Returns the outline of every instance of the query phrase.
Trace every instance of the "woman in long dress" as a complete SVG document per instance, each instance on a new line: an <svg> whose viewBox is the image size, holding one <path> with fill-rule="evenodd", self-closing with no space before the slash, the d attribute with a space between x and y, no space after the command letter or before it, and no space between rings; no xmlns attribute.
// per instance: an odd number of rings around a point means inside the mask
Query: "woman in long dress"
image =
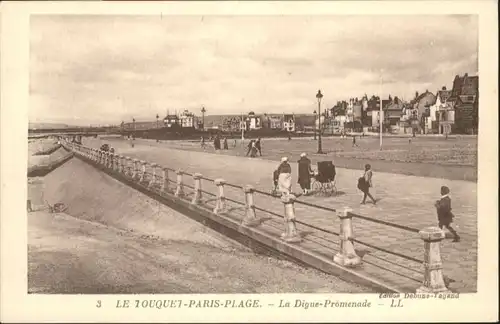
<svg viewBox="0 0 500 324"><path fill-rule="evenodd" d="M287 195L291 193L292 180L291 173L291 167L288 162L288 158L284 156L281 160L281 164L279 165L277 170L279 175L278 178L278 188L282 195Z"/></svg>
<svg viewBox="0 0 500 324"><path fill-rule="evenodd" d="M311 160L310 160L306 157L306 153L302 153L301 158L297 161L298 163L298 182L303 191L304 196L305 195L309 194L311 185L311 176L313 175L313 171L311 167Z"/></svg>

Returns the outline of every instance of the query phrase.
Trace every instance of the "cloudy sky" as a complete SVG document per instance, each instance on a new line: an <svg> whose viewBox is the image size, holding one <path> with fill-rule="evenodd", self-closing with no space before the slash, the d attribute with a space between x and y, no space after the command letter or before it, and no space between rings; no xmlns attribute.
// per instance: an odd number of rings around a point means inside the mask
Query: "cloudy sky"
<svg viewBox="0 0 500 324"><path fill-rule="evenodd" d="M450 88L455 74L477 75L478 21L474 16L203 16L31 16L30 25L30 121L78 124L117 124L124 120L154 120L155 115L188 109L198 114L201 106L205 106L209 114L226 114L252 111L279 113L285 112L310 113L316 108L315 94L319 88L323 91L325 105L331 107L338 100L379 93L382 79L382 94L410 99L416 91L435 91L444 85Z"/></svg>

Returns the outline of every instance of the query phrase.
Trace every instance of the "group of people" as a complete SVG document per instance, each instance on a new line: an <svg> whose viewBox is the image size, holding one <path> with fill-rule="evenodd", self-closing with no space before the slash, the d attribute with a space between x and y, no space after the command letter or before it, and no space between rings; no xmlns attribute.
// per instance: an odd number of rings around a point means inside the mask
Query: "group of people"
<svg viewBox="0 0 500 324"><path fill-rule="evenodd" d="M274 172L273 177L274 184L278 192L282 195L290 194L292 185L291 167L287 157L282 157L281 161L277 168ZM311 177L313 177L315 173L311 166L311 160L307 158L306 153L302 153L299 160L297 161L298 165L298 182L305 196L311 192Z"/></svg>
<svg viewBox="0 0 500 324"><path fill-rule="evenodd" d="M221 143L222 141L222 146L224 150L228 150L228 142L227 137L222 137L222 139L219 135L215 135L213 138L213 145L215 150L221 150ZM206 147L205 139L202 135L201 140L201 147L204 148Z"/></svg>
<svg viewBox="0 0 500 324"><path fill-rule="evenodd" d="M437 213L438 225L441 230L445 226L453 236L453 242L460 242L460 237L456 231L451 225L455 217L452 211L451 205L450 190L447 186L441 186L441 198L434 203ZM289 195L292 191L292 184L291 167L287 157L283 157L278 167L274 172L273 178L274 184L281 195ZM311 160L307 158L306 153L302 153L298 161L298 183L306 196L310 192L311 180L315 173L311 166ZM370 188L373 187L372 179L373 173L370 164L366 164L363 175L359 178L357 187L363 194L361 204L365 204L368 196L372 201L375 206L377 201L370 192Z"/></svg>
<svg viewBox="0 0 500 324"><path fill-rule="evenodd" d="M256 157L257 153L258 152L261 157L262 155L261 140L259 137L257 140L251 139L247 147L248 149L246 155L247 157L250 153L250 157Z"/></svg>

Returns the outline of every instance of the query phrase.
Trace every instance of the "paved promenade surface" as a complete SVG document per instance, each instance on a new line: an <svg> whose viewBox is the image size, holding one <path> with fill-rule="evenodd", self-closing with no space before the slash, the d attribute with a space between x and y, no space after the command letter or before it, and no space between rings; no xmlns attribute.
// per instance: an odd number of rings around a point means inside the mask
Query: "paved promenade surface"
<svg viewBox="0 0 500 324"><path fill-rule="evenodd" d="M61 201L68 207L65 213L50 214L46 211L39 211L28 214L28 292L35 293L105 294L110 293L158 293L162 294L175 293L340 293L372 292L367 288L332 277L313 269L307 269L291 262L253 253L250 249L131 188L77 159L72 159L44 177L44 194L50 205ZM282 278L294 278L289 281Z"/></svg>
<svg viewBox="0 0 500 324"><path fill-rule="evenodd" d="M429 226L436 226L437 220L434 203L440 196L440 185L450 186L454 213L456 217L455 225L462 238L461 242L453 243L447 239L442 243L442 256L445 274L456 281L449 286L452 290L460 292L472 292L476 290L477 272L477 186L474 182L407 176L374 171L374 197L381 199L376 206L371 204L360 205L361 195L356 188L358 178L363 173L358 170L337 168L337 186L339 194L333 197L310 196L298 198L304 201L334 208L351 207L354 213L420 229ZM112 144L120 154L152 162L175 169L180 168L190 173L200 172L206 177L213 179L221 177L231 183L241 185L250 184L261 190L269 192L272 186L272 172L277 166L276 162L260 159L254 159L215 154L171 149L156 145L152 146L137 143L133 149L128 142L113 140ZM423 260L423 243L417 234L360 219L354 217L353 222L355 239L412 257ZM320 228L338 232L339 224L336 214L296 203L296 213L298 220L311 224ZM398 273L409 275L413 270L394 270L395 263L419 271L423 270L420 264L371 249L366 251L374 257L386 259L393 263L391 268ZM255 200L256 205L283 215L283 206L277 199L257 194ZM243 193L237 189L226 188L226 196L243 202ZM297 165L292 161L294 192L301 191L296 183ZM210 181L204 181L203 189L215 193L215 186ZM83 144L95 147L100 145L100 140L89 139ZM186 176L186 184L193 185L193 180ZM411 277L420 279L421 275L415 274ZM175 180L175 175L170 175L170 179ZM299 230L305 229L300 224Z"/></svg>

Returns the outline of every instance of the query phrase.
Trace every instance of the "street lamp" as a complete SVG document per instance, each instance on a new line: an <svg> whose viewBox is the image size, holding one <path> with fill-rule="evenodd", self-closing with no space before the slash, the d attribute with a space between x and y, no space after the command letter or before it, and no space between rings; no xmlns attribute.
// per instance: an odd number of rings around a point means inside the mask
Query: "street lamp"
<svg viewBox="0 0 500 324"><path fill-rule="evenodd" d="M316 127L317 113L315 109L313 113L314 115L314 121L313 130L314 136L314 140L316 140Z"/></svg>
<svg viewBox="0 0 500 324"><path fill-rule="evenodd" d="M202 116L202 130L204 130L204 116L206 112L206 110L204 106L203 106L201 110Z"/></svg>
<svg viewBox="0 0 500 324"><path fill-rule="evenodd" d="M316 97L318 101L318 118L319 116L318 128L319 132L318 133L318 154L324 154L322 150L321 133L321 99L324 97L319 89L318 92L316 95Z"/></svg>

